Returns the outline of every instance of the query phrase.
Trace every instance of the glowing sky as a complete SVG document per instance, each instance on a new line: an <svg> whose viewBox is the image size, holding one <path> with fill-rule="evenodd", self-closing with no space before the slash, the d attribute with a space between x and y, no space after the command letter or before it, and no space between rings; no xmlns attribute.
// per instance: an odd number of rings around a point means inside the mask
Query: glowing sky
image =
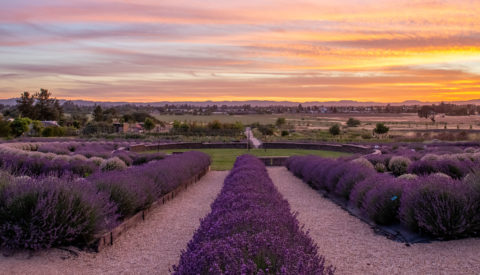
<svg viewBox="0 0 480 275"><path fill-rule="evenodd" d="M480 0L301 0L297 1L271 0L246 0L238 1L216 0L68 0L0 0L0 98L16 97L24 90L35 92L41 88L48 88L57 98L121 101L239 100L258 99L303 101L352 99L362 101L396 102L406 100L464 100L480 98Z"/></svg>

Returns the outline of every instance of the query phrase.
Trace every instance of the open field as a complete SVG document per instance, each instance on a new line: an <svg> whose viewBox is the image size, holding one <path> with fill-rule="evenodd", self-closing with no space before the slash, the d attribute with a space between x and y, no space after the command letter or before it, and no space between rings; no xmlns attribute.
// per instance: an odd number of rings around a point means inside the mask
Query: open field
<svg viewBox="0 0 480 275"><path fill-rule="evenodd" d="M284 114L266 114L244 115L228 115L224 114L203 116L197 115L154 115L157 119L168 122L179 121L194 121L206 123L216 120L225 123L229 123L240 122L244 124L251 124L257 122L261 124L275 124L276 119L280 117L286 118L288 124L297 127L308 127L312 129L318 128L325 129L335 123L339 123L345 125L345 122L351 117L359 119L365 129L373 129L377 122L383 122L392 127L392 130L401 129L407 130L412 129L426 129L426 125L433 129L443 129L446 122L448 129L456 129L458 124L460 129L470 129L470 124L475 129L480 129L480 116L446 116L438 115L436 118L436 123L432 123L429 119L421 118L415 113L401 113L397 114L389 113L378 113L374 114L364 113L318 114L295 114L288 113Z"/></svg>
<svg viewBox="0 0 480 275"><path fill-rule="evenodd" d="M286 113L284 114L230 115L223 114L202 116L190 115L155 115L158 119L169 122L177 120L184 121L207 123L216 120L229 123L238 122L248 125L255 123L274 125L277 119L281 117L286 118L286 124L281 127L271 136L263 136L254 128L255 135L265 141L309 141L313 142L320 141L350 142L405 141L417 141L437 139L454 141L467 140L478 140L480 136L480 116L452 116L436 115L436 122L423 118L419 118L416 113L378 113L372 114L368 113L312 114L298 114ZM383 123L390 128L389 134L381 137L373 137L372 133L377 123ZM334 124L340 124L342 129L341 134L333 137L327 130ZM357 127L346 127L346 121L351 117L360 120L361 124ZM285 136L280 135L282 130L288 130L289 134ZM201 136L198 140L206 139Z"/></svg>
<svg viewBox="0 0 480 275"><path fill-rule="evenodd" d="M253 149L249 150L245 149L197 149L194 151L200 151L210 155L212 161L211 170L228 170L232 168L236 158L241 155L246 154L251 154L257 156L282 156L305 155L315 155L325 157L338 157L350 155L348 153L336 152L332 151L310 150L288 149ZM181 149L174 149L170 150L160 151L165 153L180 152L191 151L191 149L179 150ZM157 151L146 151L145 154L159 152Z"/></svg>

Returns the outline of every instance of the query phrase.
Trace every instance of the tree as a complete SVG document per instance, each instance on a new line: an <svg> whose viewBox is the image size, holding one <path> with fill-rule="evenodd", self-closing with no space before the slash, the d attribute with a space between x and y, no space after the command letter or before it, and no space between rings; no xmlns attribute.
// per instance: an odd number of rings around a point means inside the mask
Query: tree
<svg viewBox="0 0 480 275"><path fill-rule="evenodd" d="M144 122L144 129L148 131L152 130L155 126L155 123L150 118L146 118Z"/></svg>
<svg viewBox="0 0 480 275"><path fill-rule="evenodd" d="M97 122L105 121L104 120L104 116L103 111L100 105L97 105L94 110L93 113L93 120Z"/></svg>
<svg viewBox="0 0 480 275"><path fill-rule="evenodd" d="M418 116L421 118L429 118L433 121L431 122L435 122L435 114L436 114L433 106L424 105L426 106L422 106L418 112Z"/></svg>
<svg viewBox="0 0 480 275"><path fill-rule="evenodd" d="M331 133L334 137L335 136L340 134L340 128L339 124L336 124L332 125L329 129L330 135Z"/></svg>
<svg viewBox="0 0 480 275"><path fill-rule="evenodd" d="M388 133L389 129L390 128L384 125L386 124L382 123L377 123L375 128L374 131L376 134L384 134Z"/></svg>
<svg viewBox="0 0 480 275"><path fill-rule="evenodd" d="M35 110L34 105L35 101L35 97L28 92L25 91L25 92L21 94L20 98L16 100L17 104L17 108L21 115L21 116L26 117L33 119L35 118Z"/></svg>
<svg viewBox="0 0 480 275"><path fill-rule="evenodd" d="M28 118L17 118L10 124L11 130L15 137L18 137L22 135L23 133L28 131L29 130L29 126L32 121Z"/></svg>
<svg viewBox="0 0 480 275"><path fill-rule="evenodd" d="M276 126L279 127L281 127L286 124L286 119L284 117L280 117L278 118L277 118L276 122Z"/></svg>
<svg viewBox="0 0 480 275"><path fill-rule="evenodd" d="M359 126L361 122L360 121L360 120L353 118L349 118L346 123L348 127L355 127Z"/></svg>
<svg viewBox="0 0 480 275"><path fill-rule="evenodd" d="M10 122L6 120L5 121L1 115L0 116L0 137L6 137L10 136L11 132Z"/></svg>
<svg viewBox="0 0 480 275"><path fill-rule="evenodd" d="M50 98L52 94L45 89L40 89L40 91L34 95L36 102L35 106L36 116L33 118L40 120L52 120L56 121L60 119L63 114L63 110L56 98Z"/></svg>

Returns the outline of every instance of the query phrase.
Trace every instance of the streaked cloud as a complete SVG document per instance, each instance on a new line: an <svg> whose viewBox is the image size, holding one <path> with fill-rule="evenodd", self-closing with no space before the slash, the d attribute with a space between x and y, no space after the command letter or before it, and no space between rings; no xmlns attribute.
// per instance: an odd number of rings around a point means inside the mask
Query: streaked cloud
<svg viewBox="0 0 480 275"><path fill-rule="evenodd" d="M22 91L49 88L57 97L108 100L148 100L267 99L319 100L356 99L360 100L397 101L409 99L434 100L480 99L480 2L472 0L421 0L375 1L371 0L309 1L262 0L220 1L168 0L164 1L76 0L66 2L57 0L33 1L19 0L3 4L0 13L0 98L15 97Z"/></svg>

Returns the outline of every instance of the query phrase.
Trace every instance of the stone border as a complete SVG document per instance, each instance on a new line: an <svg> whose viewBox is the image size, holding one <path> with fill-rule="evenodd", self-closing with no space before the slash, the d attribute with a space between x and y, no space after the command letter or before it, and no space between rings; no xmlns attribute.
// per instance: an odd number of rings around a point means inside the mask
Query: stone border
<svg viewBox="0 0 480 275"><path fill-rule="evenodd" d="M114 228L110 231L96 236L94 241L93 241L87 246L97 252L102 251L105 247L113 245L117 240L122 235L129 229L136 226L139 223L145 220L156 209L167 202L175 197L182 191L187 189L191 184L198 182L210 169L210 165L204 169L198 174L192 177L184 182L168 193L162 196L149 207L146 209L139 212L133 216L125 220L120 224Z"/></svg>
<svg viewBox="0 0 480 275"><path fill-rule="evenodd" d="M374 151L371 147L353 144L339 144L317 143L304 143L282 142L267 142L262 144L261 148L272 149L295 149L318 150L322 150L344 152L348 153L369 154L373 153ZM172 149L215 149L213 148L222 149L242 149L247 148L247 142L215 143L204 143L184 142L182 143L166 143L150 145L144 144L130 146L130 150L136 152Z"/></svg>
<svg viewBox="0 0 480 275"><path fill-rule="evenodd" d="M262 144L262 148L271 149L296 149L315 150L319 150L334 151L350 153L357 154L355 153L362 154L368 154L373 153L373 149L371 147L367 146L352 144L340 144L318 143L308 143L274 142L266 142Z"/></svg>
<svg viewBox="0 0 480 275"><path fill-rule="evenodd" d="M285 163L289 156L264 156L260 157L256 157L259 158L267 167L276 166L285 166Z"/></svg>
<svg viewBox="0 0 480 275"><path fill-rule="evenodd" d="M216 148L223 149L240 149L247 148L247 143L245 142L216 143L211 143L189 142L182 142L178 143L165 143L149 145L150 144L142 144L138 145L130 146L130 150L135 152L150 151L156 150L179 149L212 149Z"/></svg>

